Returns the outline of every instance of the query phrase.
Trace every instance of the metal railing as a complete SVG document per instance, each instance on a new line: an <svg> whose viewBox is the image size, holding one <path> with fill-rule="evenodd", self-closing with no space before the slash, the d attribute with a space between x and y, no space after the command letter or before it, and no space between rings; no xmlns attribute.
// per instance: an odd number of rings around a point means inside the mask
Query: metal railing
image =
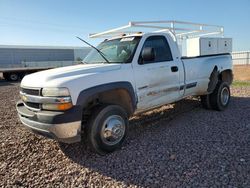
<svg viewBox="0 0 250 188"><path fill-rule="evenodd" d="M232 55L233 65L250 65L250 51L242 51L238 52L232 52Z"/></svg>
<svg viewBox="0 0 250 188"><path fill-rule="evenodd" d="M120 36L126 34L126 35L142 33L153 32L169 32L174 35L177 39L182 39L193 38L197 37L215 35L224 36L224 27L222 26L205 24L188 22L172 20L167 20L162 21L145 21L137 22L131 21L126 25L116 28L104 31L104 32L88 34L90 38L110 38Z"/></svg>

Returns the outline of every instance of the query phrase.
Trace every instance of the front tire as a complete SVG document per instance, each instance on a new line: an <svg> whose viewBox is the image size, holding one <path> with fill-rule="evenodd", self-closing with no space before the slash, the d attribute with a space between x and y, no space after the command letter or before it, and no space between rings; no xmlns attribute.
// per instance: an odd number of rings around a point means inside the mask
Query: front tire
<svg viewBox="0 0 250 188"><path fill-rule="evenodd" d="M99 154L103 155L104 154L112 152L120 148L126 136L128 123L128 117L126 111L121 107L117 105L102 105L97 107L92 111L92 115L89 120L87 124L87 133L88 141L92 149Z"/></svg>
<svg viewBox="0 0 250 188"><path fill-rule="evenodd" d="M212 109L220 111L222 111L226 109L230 101L230 96L231 98L230 92L230 88L227 82L219 81L215 89L211 95L210 93L210 100Z"/></svg>

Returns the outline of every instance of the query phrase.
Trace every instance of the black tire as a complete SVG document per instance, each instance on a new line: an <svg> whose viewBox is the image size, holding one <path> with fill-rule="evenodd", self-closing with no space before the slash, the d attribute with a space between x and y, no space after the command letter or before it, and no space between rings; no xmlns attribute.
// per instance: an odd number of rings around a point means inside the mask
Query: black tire
<svg viewBox="0 0 250 188"><path fill-rule="evenodd" d="M7 79L5 80L12 81L18 81L19 79L20 78L18 73L9 73L7 74L6 74L5 78Z"/></svg>
<svg viewBox="0 0 250 188"><path fill-rule="evenodd" d="M126 111L121 107L117 105L102 105L97 107L92 111L92 115L88 121L86 126L87 132L87 136L90 147L96 152L101 155L112 152L120 148L126 136L128 124L128 117ZM110 131L110 128L115 128L115 130L119 130L116 132ZM116 136L120 137L116 139ZM115 140L117 141L112 141Z"/></svg>
<svg viewBox="0 0 250 188"><path fill-rule="evenodd" d="M211 109L210 95L209 94L207 95L200 96L202 107L206 109Z"/></svg>
<svg viewBox="0 0 250 188"><path fill-rule="evenodd" d="M222 111L226 109L230 101L230 88L227 82L219 81L216 86L215 90L210 95L210 100L212 109L220 111Z"/></svg>

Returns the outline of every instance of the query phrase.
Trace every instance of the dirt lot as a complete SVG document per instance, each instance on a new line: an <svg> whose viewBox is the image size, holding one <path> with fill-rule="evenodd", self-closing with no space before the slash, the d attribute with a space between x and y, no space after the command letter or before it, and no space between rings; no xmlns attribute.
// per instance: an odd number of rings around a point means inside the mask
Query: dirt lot
<svg viewBox="0 0 250 188"><path fill-rule="evenodd" d="M87 187L91 186L104 187L164 187L210 187L250 187L250 86L232 88L233 96L229 107L225 112L209 111L202 109L198 100L187 99L173 105L169 105L130 120L130 131L126 142L121 150L105 156L99 156L90 152L85 144L62 145L29 132L19 122L15 108L15 103L18 99L18 93L19 83L11 84L0 80L0 139L1 143L0 158L0 187L24 186L39 187L50 186L71 187L76 186Z"/></svg>
<svg viewBox="0 0 250 188"><path fill-rule="evenodd" d="M233 67L234 77L235 80L246 81L246 80L250 81L250 65L237 65Z"/></svg>

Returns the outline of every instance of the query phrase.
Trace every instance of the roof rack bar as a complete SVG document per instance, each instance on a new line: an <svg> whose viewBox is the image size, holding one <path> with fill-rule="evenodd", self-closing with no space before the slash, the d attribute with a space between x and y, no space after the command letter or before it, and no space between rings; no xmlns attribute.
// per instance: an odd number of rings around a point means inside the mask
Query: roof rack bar
<svg viewBox="0 0 250 188"><path fill-rule="evenodd" d="M199 37L203 36L214 35L222 34L219 32L211 32L209 33L199 34Z"/></svg>
<svg viewBox="0 0 250 188"><path fill-rule="evenodd" d="M214 32L212 32L208 30L201 30L203 31L198 30L194 31L196 30L184 33L176 33L176 36L179 36L177 37L182 36L189 35L197 33L201 33L208 34L213 33L220 34L221 32L220 31Z"/></svg>
<svg viewBox="0 0 250 188"><path fill-rule="evenodd" d="M135 33L141 34L141 31L128 31L124 32L120 31L115 31L115 32L104 34L100 36L96 36L96 34L91 34L90 38L113 38L120 37L125 34L128 35L133 34L137 34Z"/></svg>
<svg viewBox="0 0 250 188"><path fill-rule="evenodd" d="M102 35L108 34L118 31L129 28L131 27L131 23L129 21L129 24L124 26L109 30L99 33L91 34L89 34L89 37L94 38L98 37Z"/></svg>
<svg viewBox="0 0 250 188"><path fill-rule="evenodd" d="M172 21L151 21L131 22L132 25L143 24L153 24L160 23L158 24L167 23L182 24L192 25L199 26L207 26L216 27L220 28L224 26L222 26L209 24L196 23L192 22L178 21L170 20Z"/></svg>
<svg viewBox="0 0 250 188"><path fill-rule="evenodd" d="M90 34L89 36L90 38L107 37L113 37L119 33L122 34L134 34L139 32L137 31L126 31L126 29L131 28L141 28L156 29L156 30L151 32L171 32L175 35L179 37L185 36L187 37L189 36L194 37L218 34L223 36L224 34L224 29L222 26L205 24L195 23L191 22L177 21L169 20L171 21L151 21L133 22L129 22L128 25L105 31L100 33ZM181 32L176 32L178 31L183 31ZM144 33L146 32L142 32L140 33Z"/></svg>
<svg viewBox="0 0 250 188"><path fill-rule="evenodd" d="M182 31L195 31L193 30L195 29L183 28L169 27L158 26L148 25L134 25L134 27L139 27L152 28L159 29L168 30L172 30L179 31L177 30ZM196 31L200 31L201 30L194 30Z"/></svg>
<svg viewBox="0 0 250 188"><path fill-rule="evenodd" d="M192 34L196 33L201 32L200 30L195 30L197 31L193 31L182 33L176 33L176 36L180 36ZM205 32L205 31L201 31L203 32Z"/></svg>

